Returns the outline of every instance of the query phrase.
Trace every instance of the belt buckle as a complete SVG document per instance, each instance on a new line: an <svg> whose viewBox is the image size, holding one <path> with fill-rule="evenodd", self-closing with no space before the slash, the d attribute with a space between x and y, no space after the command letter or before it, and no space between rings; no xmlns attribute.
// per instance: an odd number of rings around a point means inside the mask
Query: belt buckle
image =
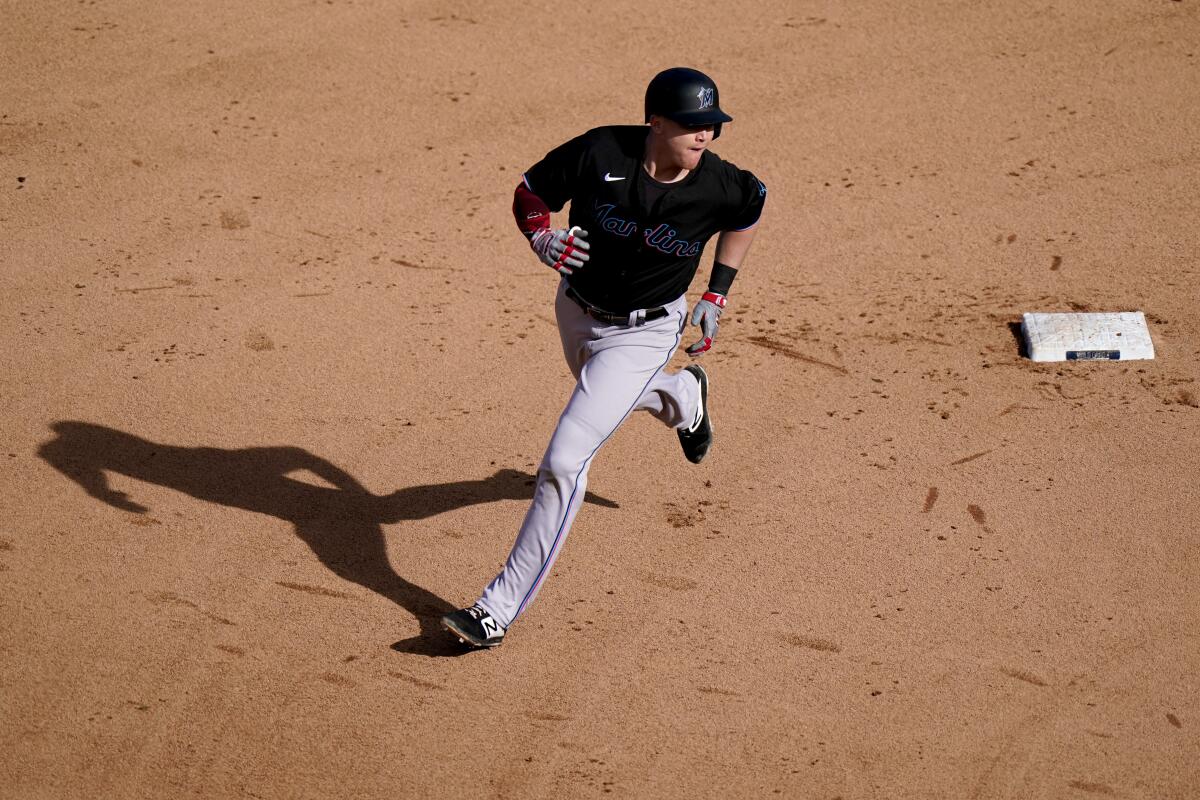
<svg viewBox="0 0 1200 800"><path fill-rule="evenodd" d="M638 309L630 313L628 319L628 327L638 327L644 325L646 320L646 310L644 309Z"/></svg>

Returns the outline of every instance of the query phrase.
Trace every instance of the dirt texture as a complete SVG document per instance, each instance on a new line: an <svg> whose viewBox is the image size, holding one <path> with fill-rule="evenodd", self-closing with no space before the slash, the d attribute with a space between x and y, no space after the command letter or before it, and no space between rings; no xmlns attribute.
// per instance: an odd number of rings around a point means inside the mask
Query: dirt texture
<svg viewBox="0 0 1200 800"><path fill-rule="evenodd" d="M1200 489L1200 149L1200 3L1190 0L696 4L652 9L636 2L500 4L363 0L4 2L0 43L0 798L790 797L805 798L1191 798L1200 793ZM700 467L684 462L674 435L648 416L631 419L595 459L588 500L543 591L497 651L465 653L437 627L438 615L472 601L504 560L530 497L537 463L571 386L551 317L556 276L532 256L509 213L517 176L553 146L594 125L641 122L644 84L660 69L681 64L709 72L733 121L713 148L769 185L768 209L710 354L716 444ZM1035 364L1022 357L1016 325L1023 311L1145 311L1158 356L1154 361Z"/></svg>

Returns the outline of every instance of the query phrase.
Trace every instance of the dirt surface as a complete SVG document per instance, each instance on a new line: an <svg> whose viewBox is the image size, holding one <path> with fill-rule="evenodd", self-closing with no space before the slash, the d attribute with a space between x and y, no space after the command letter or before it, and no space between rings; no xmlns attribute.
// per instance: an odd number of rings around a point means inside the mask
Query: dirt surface
<svg viewBox="0 0 1200 800"><path fill-rule="evenodd" d="M1200 567L1196 539L1200 518L1200 274L1200 4L1191 0L711 4L651 12L638 3L146 2L4 2L0 45L0 408L0 796L7 798L429 797L1188 798L1200 793ZM499 651L464 654L436 628L437 615L473 600L504 559L531 494L532 474L571 386L551 316L555 277L532 256L510 219L511 192L521 172L557 143L596 124L639 123L645 82L677 63L709 71L734 119L714 149L770 186L768 209L707 366L713 377L716 445L701 467L684 462L674 436L649 417L632 419L595 460L588 499L551 579ZM1038 365L1021 357L1014 327L1023 311L1145 311L1158 355L1156 361Z"/></svg>

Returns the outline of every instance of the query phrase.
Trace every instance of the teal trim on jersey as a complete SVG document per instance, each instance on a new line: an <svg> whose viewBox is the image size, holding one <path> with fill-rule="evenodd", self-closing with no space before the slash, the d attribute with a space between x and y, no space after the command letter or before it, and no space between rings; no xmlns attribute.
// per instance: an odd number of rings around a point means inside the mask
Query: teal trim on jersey
<svg viewBox="0 0 1200 800"><path fill-rule="evenodd" d="M561 543L572 503L579 489L579 479L603 444L616 432L636 406L638 401L656 375L660 373L669 362L681 342L685 310L677 315L679 319L678 330L675 343L669 350L663 363L653 372L635 398L632 404L622 416L614 428L601 441L588 456L574 478L574 485L553 543L549 553L532 586L521 602L509 625L518 618L544 579L549 564L553 561Z"/></svg>

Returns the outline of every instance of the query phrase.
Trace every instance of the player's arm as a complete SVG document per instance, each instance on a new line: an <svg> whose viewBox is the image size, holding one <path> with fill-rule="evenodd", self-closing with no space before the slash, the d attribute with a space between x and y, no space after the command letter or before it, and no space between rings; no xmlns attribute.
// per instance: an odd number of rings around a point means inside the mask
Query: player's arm
<svg viewBox="0 0 1200 800"><path fill-rule="evenodd" d="M727 298L733 281L747 254L754 237L755 226L743 231L724 231L719 233L714 262L707 289L694 308L690 320L691 325L701 327L703 337L685 349L689 356L696 357L709 350L717 333L719 318L727 303Z"/></svg>
<svg viewBox="0 0 1200 800"><path fill-rule="evenodd" d="M766 192L764 185L748 173L744 173L747 177L747 200L734 224L743 223L743 227L721 231L718 235L713 269L709 280L708 289L694 308L690 321L692 325L700 326L703 336L685 350L690 356L696 357L709 350L717 333L719 318L725 307L732 283L743 263L756 234Z"/></svg>
<svg viewBox="0 0 1200 800"><path fill-rule="evenodd" d="M552 230L550 226L550 207L527 186L522 179L512 198L512 216L516 217L517 224L542 263L565 275L570 275L587 261L590 246L586 237L589 233L576 225L569 230Z"/></svg>
<svg viewBox="0 0 1200 800"><path fill-rule="evenodd" d="M727 266L735 271L740 268L754 240L757 230L757 224L745 230L725 231L719 233L716 246L715 257L716 262Z"/></svg>
<svg viewBox="0 0 1200 800"><path fill-rule="evenodd" d="M550 209L540 197L531 191L524 181L515 188L513 211L518 227L530 242L530 246L543 262L563 275L572 275L574 269L582 267L589 257L587 252L590 246L586 239L587 231L575 226L567 230L561 229L553 230L550 226Z"/></svg>
<svg viewBox="0 0 1200 800"><path fill-rule="evenodd" d="M550 227L550 209L543 199L528 188L524 180L515 189L513 205L513 213L518 227L526 238L531 240L535 234Z"/></svg>
<svg viewBox="0 0 1200 800"><path fill-rule="evenodd" d="M582 267L589 257L586 251L591 247L586 240L587 232L577 227L567 230L551 228L550 212L560 210L570 198L578 179L582 163L588 149L588 133L569 141L551 151L524 174L514 193L513 213L519 228L529 241L531 247L543 262L563 275L571 275L574 268Z"/></svg>
<svg viewBox="0 0 1200 800"><path fill-rule="evenodd" d="M727 303L727 298L733 281L747 254L754 239L757 228L757 224L745 229L724 231L718 234L715 259L707 290L693 310L690 324L700 326L703 336L685 350L689 355L695 357L709 350L717 333L719 318Z"/></svg>

